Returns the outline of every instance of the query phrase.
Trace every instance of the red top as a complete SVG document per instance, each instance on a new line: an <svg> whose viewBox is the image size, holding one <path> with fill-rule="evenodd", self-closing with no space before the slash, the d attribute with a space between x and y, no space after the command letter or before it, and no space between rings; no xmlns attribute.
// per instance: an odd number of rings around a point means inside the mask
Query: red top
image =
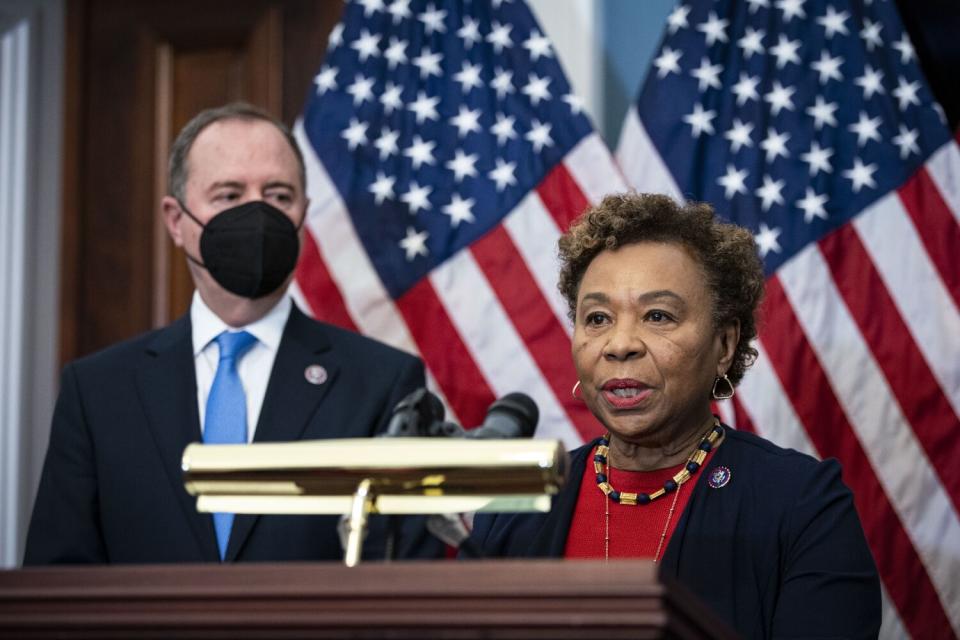
<svg viewBox="0 0 960 640"><path fill-rule="evenodd" d="M708 454L700 470L678 488L678 494L669 493L645 505L621 505L609 499L597 486L594 465L595 449L588 457L565 548L564 558L605 558L605 503L609 503L609 557L654 558L665 528L666 532L658 560L663 557L666 548L692 492L693 487L713 453ZM672 467L651 471L627 471L610 467L608 481L615 490L649 494L663 487L664 482L670 479L685 466L685 462ZM677 502L667 522L675 497Z"/></svg>

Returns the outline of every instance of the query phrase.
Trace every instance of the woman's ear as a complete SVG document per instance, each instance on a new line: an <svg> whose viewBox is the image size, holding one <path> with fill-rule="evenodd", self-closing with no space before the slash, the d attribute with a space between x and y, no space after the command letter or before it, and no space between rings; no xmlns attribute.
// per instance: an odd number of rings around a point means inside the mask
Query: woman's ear
<svg viewBox="0 0 960 640"><path fill-rule="evenodd" d="M740 324L739 320L733 320L731 323L721 328L718 334L718 351L717 376L724 376L730 368L733 362L739 342L740 334Z"/></svg>

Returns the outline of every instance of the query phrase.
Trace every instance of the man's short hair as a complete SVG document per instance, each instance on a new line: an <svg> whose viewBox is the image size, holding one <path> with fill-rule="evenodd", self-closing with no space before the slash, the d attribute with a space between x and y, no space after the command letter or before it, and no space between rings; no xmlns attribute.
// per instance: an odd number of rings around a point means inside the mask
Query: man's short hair
<svg viewBox="0 0 960 640"><path fill-rule="evenodd" d="M246 102L234 102L223 106L202 111L189 121L179 133L171 148L168 167L168 193L183 204L185 197L185 190L189 169L187 161L189 153L196 139L205 128L216 122L230 120L263 120L275 126L284 136L295 155L298 163L302 189L306 190L305 166L302 153L289 128L282 122L263 110Z"/></svg>

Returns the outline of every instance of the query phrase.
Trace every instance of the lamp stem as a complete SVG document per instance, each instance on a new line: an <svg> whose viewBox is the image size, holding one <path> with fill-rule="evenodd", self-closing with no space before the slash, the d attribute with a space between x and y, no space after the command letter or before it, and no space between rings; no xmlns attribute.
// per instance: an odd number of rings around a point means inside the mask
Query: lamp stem
<svg viewBox="0 0 960 640"><path fill-rule="evenodd" d="M345 565L349 567L357 566L361 559L363 537L364 539L369 514L373 511L376 496L372 491L372 479L366 478L359 483L353 497L350 515L347 522L348 534L344 560Z"/></svg>

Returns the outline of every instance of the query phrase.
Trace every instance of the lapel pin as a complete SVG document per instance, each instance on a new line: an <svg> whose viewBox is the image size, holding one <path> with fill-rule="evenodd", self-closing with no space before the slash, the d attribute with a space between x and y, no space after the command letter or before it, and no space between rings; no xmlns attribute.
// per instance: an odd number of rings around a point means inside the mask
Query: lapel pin
<svg viewBox="0 0 960 640"><path fill-rule="evenodd" d="M322 385L328 378L328 374L325 368L320 365L310 365L304 370L304 375L307 382L313 385Z"/></svg>
<svg viewBox="0 0 960 640"><path fill-rule="evenodd" d="M708 479L708 484L711 488L718 489L727 485L731 478L731 473L730 469L724 466L718 466L712 470Z"/></svg>

